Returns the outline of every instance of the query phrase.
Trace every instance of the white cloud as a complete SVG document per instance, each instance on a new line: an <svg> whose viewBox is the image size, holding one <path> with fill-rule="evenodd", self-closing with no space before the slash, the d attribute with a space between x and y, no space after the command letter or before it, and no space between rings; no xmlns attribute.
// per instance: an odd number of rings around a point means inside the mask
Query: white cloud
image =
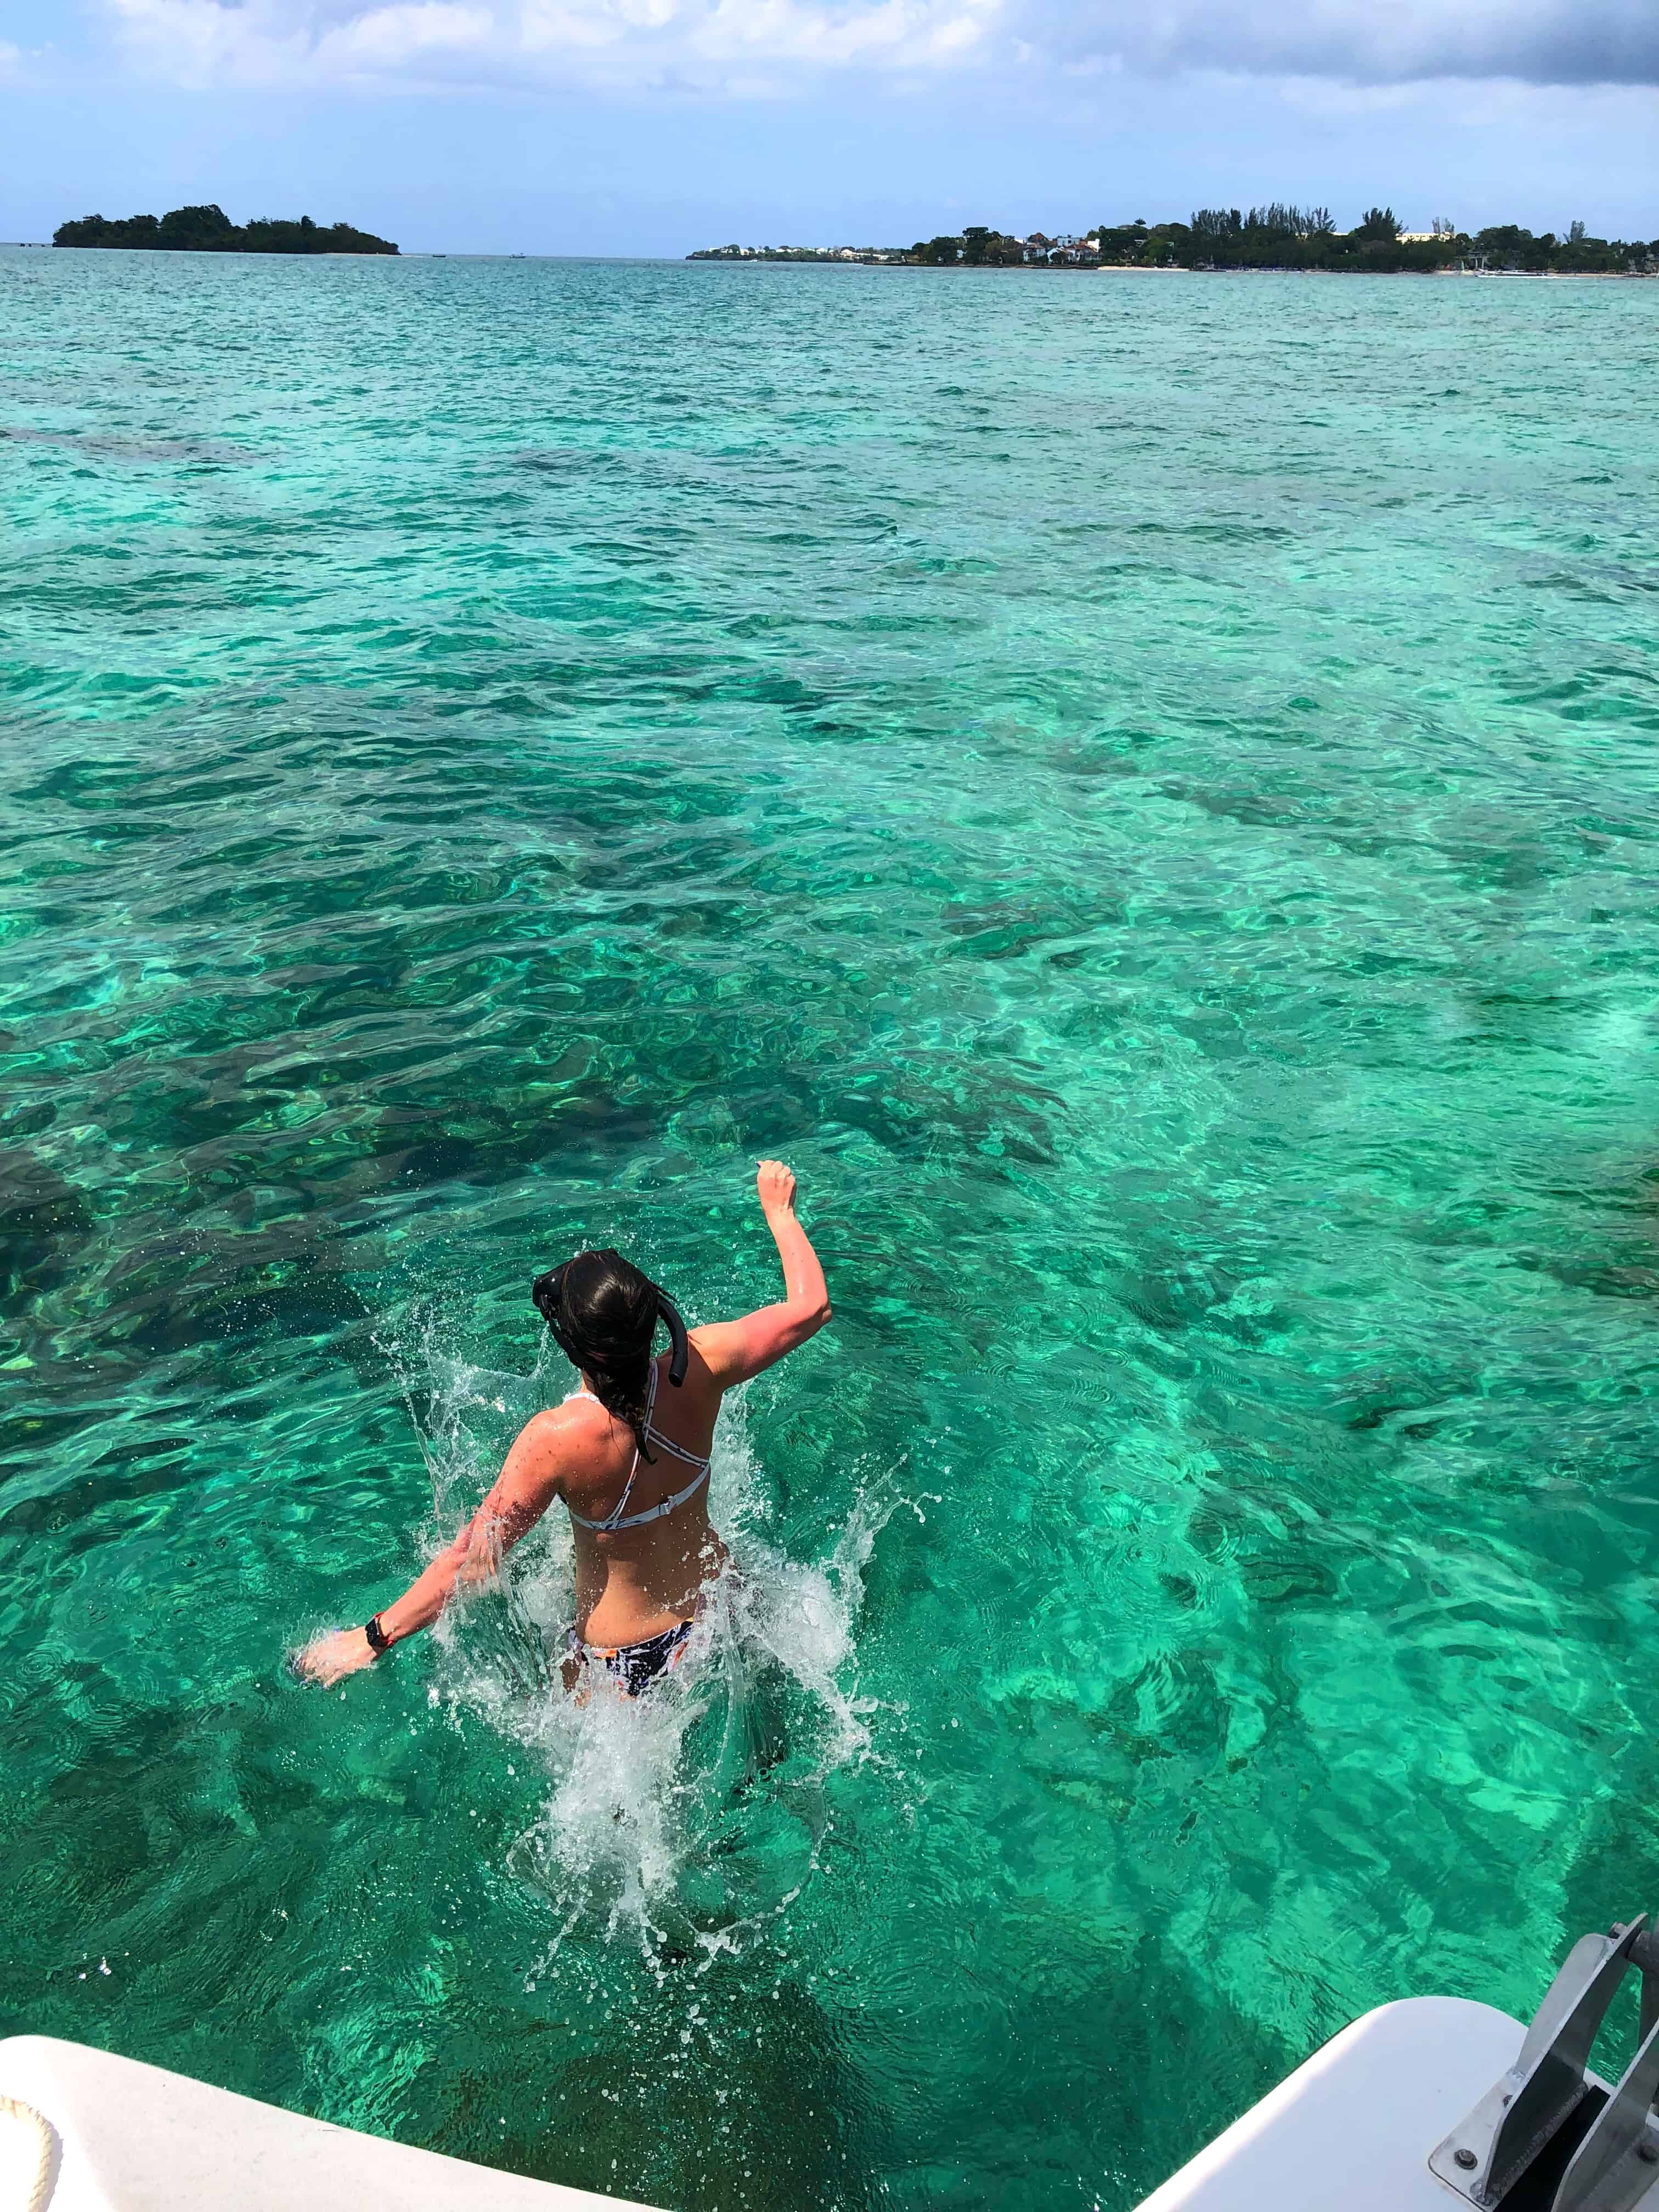
<svg viewBox="0 0 1659 2212"><path fill-rule="evenodd" d="M611 82L777 91L780 66L792 77L862 64L897 70L926 68L963 55L981 43L1005 0L404 0L402 4L362 7L335 0L108 0L124 42L151 72L191 85L404 82L410 84Z"/></svg>
<svg viewBox="0 0 1659 2212"><path fill-rule="evenodd" d="M445 4L445 0L415 0L415 3L374 9L356 16L330 34L339 56L348 63L366 69L398 68L429 52L488 52L496 26L486 7Z"/></svg>
<svg viewBox="0 0 1659 2212"><path fill-rule="evenodd" d="M1541 83L1659 82L1659 9L1651 0L1168 0L1136 10L1078 0L1067 28L1092 49L1119 53L1143 66L1214 68L1387 83L1436 78L1510 77Z"/></svg>
<svg viewBox="0 0 1659 2212"><path fill-rule="evenodd" d="M193 85L419 76L447 58L487 57L502 31L502 9L488 5L455 4L455 0L410 0L388 6L301 4L299 0L111 0L111 12L125 44L159 75Z"/></svg>
<svg viewBox="0 0 1659 2212"><path fill-rule="evenodd" d="M1197 70L1364 86L1506 78L1541 84L1659 84L1659 0L399 0L376 6L356 0L103 0L123 40L154 73L186 83L609 84L778 91L789 82L857 66L890 75L973 66L1050 64L1074 73L1122 69L1162 74Z"/></svg>

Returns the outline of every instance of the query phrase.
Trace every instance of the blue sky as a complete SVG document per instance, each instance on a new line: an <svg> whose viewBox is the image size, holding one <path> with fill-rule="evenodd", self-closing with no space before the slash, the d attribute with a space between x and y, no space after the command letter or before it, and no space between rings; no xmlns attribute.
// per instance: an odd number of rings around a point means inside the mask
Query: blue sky
<svg viewBox="0 0 1659 2212"><path fill-rule="evenodd" d="M0 0L0 239L46 238L64 217L218 200L233 217L302 212L356 222L416 249L675 254L719 241L903 242L972 221L1049 229L1275 198L1328 204L1343 224L1380 199L1414 228L1445 214L1468 228L1507 218L1557 230L1580 216L1598 234L1659 237L1659 0Z"/></svg>

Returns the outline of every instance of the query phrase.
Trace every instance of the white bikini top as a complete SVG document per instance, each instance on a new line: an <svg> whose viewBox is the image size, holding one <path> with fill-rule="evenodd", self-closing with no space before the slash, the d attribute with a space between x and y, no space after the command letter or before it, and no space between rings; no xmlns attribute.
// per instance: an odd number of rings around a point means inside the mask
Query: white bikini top
<svg viewBox="0 0 1659 2212"><path fill-rule="evenodd" d="M602 1519L591 1519L568 1506L572 1519L599 1533L614 1533L645 1525L667 1516L692 1497L709 1477L710 1459L690 1453L657 1430L652 1423L659 1370L653 1362L648 1386L643 1433L647 1442L696 1470L689 1485L657 1505L629 1516L624 1511L640 1463L641 1455L638 1447L623 1492L611 1513ZM582 1399L603 1405L594 1394L580 1387L568 1395L563 1403Z"/></svg>

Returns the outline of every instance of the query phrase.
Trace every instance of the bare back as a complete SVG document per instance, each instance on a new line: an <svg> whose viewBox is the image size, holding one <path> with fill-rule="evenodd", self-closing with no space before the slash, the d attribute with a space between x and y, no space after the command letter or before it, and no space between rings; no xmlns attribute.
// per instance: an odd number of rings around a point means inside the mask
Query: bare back
<svg viewBox="0 0 1659 2212"><path fill-rule="evenodd" d="M726 1549L708 1520L708 1485L704 1481L672 1510L641 1525L606 1530L583 1524L609 1518L626 1494L629 1510L655 1508L686 1487L686 1464L659 1448L650 1462L638 1459L635 1431L591 1398L572 1398L555 1411L566 1420L566 1469L559 1492L573 1513L577 1633L586 1642L618 1646L643 1641L694 1615L703 1585L726 1564ZM711 1369L692 1331L684 1382L678 1390L668 1384L668 1355L657 1358L653 1428L698 1461L708 1460L724 1386Z"/></svg>

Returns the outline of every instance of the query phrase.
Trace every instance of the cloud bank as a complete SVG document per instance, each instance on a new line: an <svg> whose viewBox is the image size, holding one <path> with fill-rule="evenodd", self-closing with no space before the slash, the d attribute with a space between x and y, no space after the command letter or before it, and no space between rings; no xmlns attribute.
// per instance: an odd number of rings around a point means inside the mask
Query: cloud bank
<svg viewBox="0 0 1659 2212"><path fill-rule="evenodd" d="M556 86L574 84L765 91L854 68L894 76L1005 66L1164 75L1194 70L1385 86L1438 79L1512 79L1540 85L1659 85L1659 0L104 0L115 35L150 74L187 85Z"/></svg>

